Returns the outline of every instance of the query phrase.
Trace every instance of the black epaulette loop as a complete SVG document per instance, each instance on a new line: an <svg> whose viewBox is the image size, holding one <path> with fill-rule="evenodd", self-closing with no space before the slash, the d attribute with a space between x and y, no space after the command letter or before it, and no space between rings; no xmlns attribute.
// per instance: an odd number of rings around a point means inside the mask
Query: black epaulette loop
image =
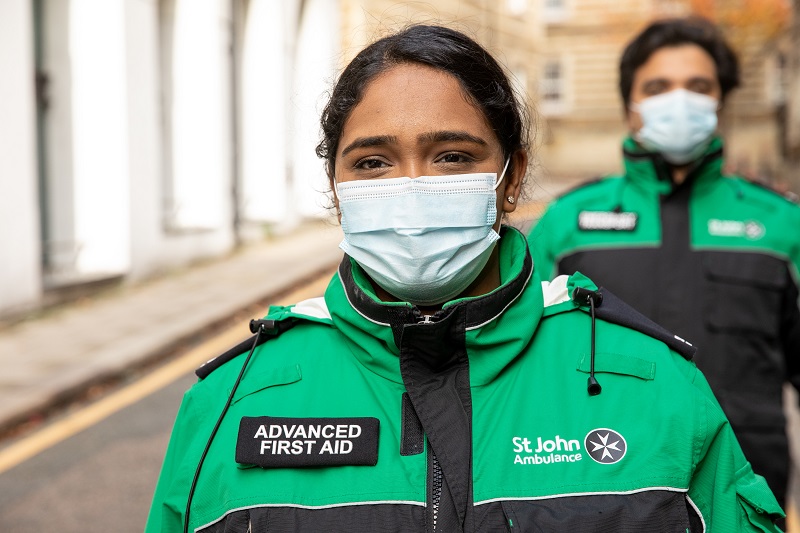
<svg viewBox="0 0 800 533"><path fill-rule="evenodd" d="M195 374L201 379L205 379L209 375L215 370L232 359L254 347L262 344L271 338L277 337L294 326L294 320L280 320L252 319L249 325L250 331L255 335L241 342L215 358L210 360L195 370Z"/></svg>
<svg viewBox="0 0 800 533"><path fill-rule="evenodd" d="M604 297L598 292L578 287L573 290L573 301L582 306L590 306L591 322L590 366L590 373L587 385L587 391L590 396L595 396L601 394L602 388L595 376L595 344L596 318L595 309L601 305Z"/></svg>
<svg viewBox="0 0 800 533"><path fill-rule="evenodd" d="M581 306L591 306L593 301L594 307L598 307L602 304L603 296L599 291L593 291L580 287L576 287L573 291L573 301Z"/></svg>
<svg viewBox="0 0 800 533"><path fill-rule="evenodd" d="M251 319L249 325L251 333L256 334L261 329L262 333L271 336L277 336L291 328L295 324L289 320L281 321L261 319Z"/></svg>

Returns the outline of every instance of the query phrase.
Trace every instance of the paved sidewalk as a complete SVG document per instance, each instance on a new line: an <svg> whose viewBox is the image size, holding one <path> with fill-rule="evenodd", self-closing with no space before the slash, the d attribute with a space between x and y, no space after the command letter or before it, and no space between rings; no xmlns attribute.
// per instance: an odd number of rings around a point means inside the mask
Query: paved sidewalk
<svg viewBox="0 0 800 533"><path fill-rule="evenodd" d="M337 226L320 222L306 224L287 235L247 247L222 260L188 269L180 275L172 275L139 285L120 288L83 303L68 305L0 331L0 429L5 429L104 380L122 376L127 370L162 356L167 348L188 339L198 331L227 319L240 310L283 291L315 275L334 270L342 255L337 245L341 238L341 229ZM249 334L243 325L243 339Z"/></svg>

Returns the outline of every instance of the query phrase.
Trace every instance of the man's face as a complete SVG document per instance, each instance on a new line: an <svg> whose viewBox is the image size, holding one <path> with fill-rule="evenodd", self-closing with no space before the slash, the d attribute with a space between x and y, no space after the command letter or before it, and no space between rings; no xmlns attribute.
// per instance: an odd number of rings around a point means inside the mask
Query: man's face
<svg viewBox="0 0 800 533"><path fill-rule="evenodd" d="M629 105L636 104L649 97L668 92L680 88L712 97L721 100L721 93L716 66L712 57L702 48L692 43L658 49L634 72ZM626 113L628 126L631 133L636 133L642 126L641 115L628 107Z"/></svg>

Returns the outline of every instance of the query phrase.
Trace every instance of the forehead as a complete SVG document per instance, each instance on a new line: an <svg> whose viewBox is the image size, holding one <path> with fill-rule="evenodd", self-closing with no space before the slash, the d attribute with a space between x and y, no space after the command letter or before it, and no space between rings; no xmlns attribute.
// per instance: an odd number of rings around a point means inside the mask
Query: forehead
<svg viewBox="0 0 800 533"><path fill-rule="evenodd" d="M471 101L456 78L448 73L427 66L415 64L401 64L391 68L368 83L361 100L351 112L345 123L338 150L346 145L348 141L358 137L380 135L392 135L402 139L414 137L421 133L444 130L464 131L485 137L487 141L497 140L482 110Z"/></svg>
<svg viewBox="0 0 800 533"><path fill-rule="evenodd" d="M681 44L681 45L658 48L634 73L634 86L652 79L680 80L701 77L717 80L717 69L713 58L700 46L693 44Z"/></svg>

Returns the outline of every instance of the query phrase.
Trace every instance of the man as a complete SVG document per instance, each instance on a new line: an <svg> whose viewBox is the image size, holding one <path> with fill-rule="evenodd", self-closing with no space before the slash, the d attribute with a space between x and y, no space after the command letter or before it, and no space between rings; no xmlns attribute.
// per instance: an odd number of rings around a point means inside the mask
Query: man
<svg viewBox="0 0 800 533"><path fill-rule="evenodd" d="M655 321L699 347L695 361L710 382L756 472L764 476L781 504L785 504L789 459L782 404L782 387L785 380L800 388L800 311L798 307L798 271L800 267L800 208L774 192L737 177L721 175L723 142L716 134L718 114L729 92L739 83L736 57L711 22L696 18L659 21L649 26L626 47L620 63L620 87L630 134L623 144L625 174L591 182L562 196L551 205L528 237L537 268L542 278L581 271Z"/></svg>

